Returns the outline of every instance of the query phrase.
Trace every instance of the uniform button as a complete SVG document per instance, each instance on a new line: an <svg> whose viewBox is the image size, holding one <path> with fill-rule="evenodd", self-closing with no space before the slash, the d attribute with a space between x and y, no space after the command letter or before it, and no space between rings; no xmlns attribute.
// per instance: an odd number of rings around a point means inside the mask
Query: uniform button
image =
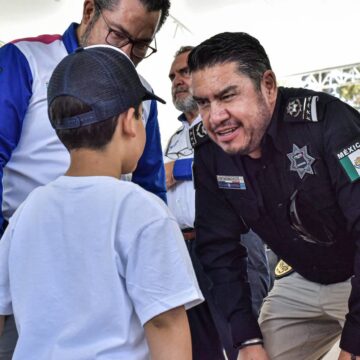
<svg viewBox="0 0 360 360"><path fill-rule="evenodd" d="M263 170L266 170L267 168L266 164L265 166L264 164L262 167Z"/></svg>
<svg viewBox="0 0 360 360"><path fill-rule="evenodd" d="M279 203L277 204L278 208L282 208L283 207L283 203Z"/></svg>

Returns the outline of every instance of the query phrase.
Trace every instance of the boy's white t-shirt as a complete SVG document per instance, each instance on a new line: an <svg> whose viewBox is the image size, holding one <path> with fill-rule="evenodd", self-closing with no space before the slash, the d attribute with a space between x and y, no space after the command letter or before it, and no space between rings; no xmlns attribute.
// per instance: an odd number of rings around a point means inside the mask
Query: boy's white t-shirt
<svg viewBox="0 0 360 360"><path fill-rule="evenodd" d="M188 308L202 302L202 298L183 238L175 220L161 200L132 183L122 181L109 177L62 177L33 191L12 217L6 232L0 242L0 314L14 314L19 334L19 338L13 359L79 360L106 359L149 359L149 353L142 325L158 314L183 304Z"/></svg>

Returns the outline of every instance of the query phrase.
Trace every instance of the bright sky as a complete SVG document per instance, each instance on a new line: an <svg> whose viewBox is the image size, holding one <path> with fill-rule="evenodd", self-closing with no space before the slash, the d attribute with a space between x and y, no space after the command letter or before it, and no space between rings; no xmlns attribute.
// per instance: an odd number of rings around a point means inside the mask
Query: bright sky
<svg viewBox="0 0 360 360"><path fill-rule="evenodd" d="M267 51L274 70L279 78L287 75L336 66L346 65L360 62L360 48L359 44L360 32L359 24L360 0L197 0L172 0L171 14L192 32L176 27L176 23L170 18L157 36L158 53L145 60L139 65L138 70L150 83L158 94L167 100L167 105L159 104L159 119L163 145L179 125L177 119L178 113L172 106L168 73L174 54L181 45L195 45L206 38L223 31L245 31L258 38ZM0 0L0 41L9 41L16 38L32 36L44 33L63 33L71 21L80 21L81 17L83 0Z"/></svg>

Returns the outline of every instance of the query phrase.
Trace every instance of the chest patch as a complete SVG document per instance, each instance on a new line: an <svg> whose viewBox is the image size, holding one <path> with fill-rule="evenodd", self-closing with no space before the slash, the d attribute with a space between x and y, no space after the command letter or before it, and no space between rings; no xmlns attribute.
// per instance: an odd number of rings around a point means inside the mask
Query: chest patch
<svg viewBox="0 0 360 360"><path fill-rule="evenodd" d="M242 190L246 190L246 187L244 179L242 176L233 176L217 175L217 179L218 185L220 189L229 189Z"/></svg>
<svg viewBox="0 0 360 360"><path fill-rule="evenodd" d="M301 179L306 175L304 174L314 174L314 172L312 166L315 160L315 158L314 158L308 154L308 150L306 145L301 148L300 148L295 144L293 144L293 151L287 154L287 156L291 162L290 166L290 170L293 171L297 172L297 173Z"/></svg>
<svg viewBox="0 0 360 360"><path fill-rule="evenodd" d="M303 121L316 122L320 121L319 120L318 116L317 103L320 97L316 96L307 96L302 98L291 98L288 103L286 107L285 120L291 122L296 121L305 122Z"/></svg>
<svg viewBox="0 0 360 360"><path fill-rule="evenodd" d="M360 178L360 141L357 141L350 144L346 147L337 152L337 157L340 163L352 183Z"/></svg>

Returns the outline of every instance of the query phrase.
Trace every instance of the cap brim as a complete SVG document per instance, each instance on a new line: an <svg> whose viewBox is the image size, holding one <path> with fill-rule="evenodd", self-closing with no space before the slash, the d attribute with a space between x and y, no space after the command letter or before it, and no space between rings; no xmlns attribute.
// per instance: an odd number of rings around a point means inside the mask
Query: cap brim
<svg viewBox="0 0 360 360"><path fill-rule="evenodd" d="M143 100L155 100L162 103L162 104L166 104L165 100L164 100L153 93L147 90L145 90L145 94L143 98Z"/></svg>

